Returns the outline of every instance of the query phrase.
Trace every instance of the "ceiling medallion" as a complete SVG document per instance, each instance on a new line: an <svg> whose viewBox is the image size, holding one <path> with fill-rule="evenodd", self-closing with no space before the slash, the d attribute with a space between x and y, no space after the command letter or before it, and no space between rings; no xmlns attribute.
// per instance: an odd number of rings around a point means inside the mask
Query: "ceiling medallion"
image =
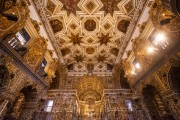
<svg viewBox="0 0 180 120"><path fill-rule="evenodd" d="M63 23L59 20L57 19L53 19L55 20L52 20L49 22L51 26L54 33L56 33L62 31L63 27Z"/></svg>
<svg viewBox="0 0 180 120"><path fill-rule="evenodd" d="M118 23L117 27L120 32L126 33L128 27L130 23L130 21L128 20L123 20L125 19L121 20L118 22Z"/></svg>
<svg viewBox="0 0 180 120"><path fill-rule="evenodd" d="M95 6L93 2L91 1L90 1L86 4L86 8L90 11L92 12L94 10Z"/></svg>
<svg viewBox="0 0 180 120"><path fill-rule="evenodd" d="M86 47L86 53L89 54L93 54L95 51L96 50L92 47L88 47L87 49Z"/></svg>
<svg viewBox="0 0 180 120"><path fill-rule="evenodd" d="M93 19L89 19L85 21L84 26L87 31L94 31L96 28L96 23Z"/></svg>

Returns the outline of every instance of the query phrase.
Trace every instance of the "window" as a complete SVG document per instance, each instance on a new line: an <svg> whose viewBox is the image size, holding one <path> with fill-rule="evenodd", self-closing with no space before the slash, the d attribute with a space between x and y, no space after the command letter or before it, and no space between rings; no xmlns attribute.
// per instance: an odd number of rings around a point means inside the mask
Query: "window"
<svg viewBox="0 0 180 120"><path fill-rule="evenodd" d="M133 111L132 104L131 100L126 100L126 104L128 108L129 111Z"/></svg>
<svg viewBox="0 0 180 120"><path fill-rule="evenodd" d="M140 68L140 64L138 63L136 59L134 59L133 64L136 69L139 69Z"/></svg>
<svg viewBox="0 0 180 120"><path fill-rule="evenodd" d="M55 101L52 100L48 100L46 105L44 111L49 112L51 112L53 106L53 102Z"/></svg>
<svg viewBox="0 0 180 120"><path fill-rule="evenodd" d="M151 34L148 39L151 43L153 43L155 39L156 33L157 35L157 30L153 30Z"/></svg>
<svg viewBox="0 0 180 120"><path fill-rule="evenodd" d="M45 58L42 60L41 67L41 69L44 70L45 66L46 68L47 62Z"/></svg>
<svg viewBox="0 0 180 120"><path fill-rule="evenodd" d="M22 29L18 32L15 34L16 35L12 37L8 42L11 47L12 47L18 52L23 55L27 50L27 49L24 45L30 40L30 36L29 35L24 28Z"/></svg>
<svg viewBox="0 0 180 120"><path fill-rule="evenodd" d="M150 38L148 38L151 43L158 48L161 47L159 48L165 49L168 45L169 44L167 40L168 40L168 39L164 33L160 31L154 30L153 31L149 37Z"/></svg>
<svg viewBox="0 0 180 120"><path fill-rule="evenodd" d="M41 63L40 68L39 66L39 71L38 72L40 76L44 78L45 76L46 78L47 74L44 69L45 69L45 68L47 64L47 62L45 58L44 58Z"/></svg>
<svg viewBox="0 0 180 120"><path fill-rule="evenodd" d="M30 37L26 30L24 28L22 29L18 32L16 33L16 37L20 42L21 45L25 45L30 39Z"/></svg>

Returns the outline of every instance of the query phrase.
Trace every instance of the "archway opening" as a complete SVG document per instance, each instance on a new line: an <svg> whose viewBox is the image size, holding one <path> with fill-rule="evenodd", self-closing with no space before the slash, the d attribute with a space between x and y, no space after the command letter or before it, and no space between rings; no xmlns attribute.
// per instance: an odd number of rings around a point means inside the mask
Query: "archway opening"
<svg viewBox="0 0 180 120"><path fill-rule="evenodd" d="M172 66L168 74L168 79L171 89L175 92L180 93L180 81L179 83L180 79L180 66Z"/></svg>
<svg viewBox="0 0 180 120"><path fill-rule="evenodd" d="M18 120L29 119L27 118L31 117L37 107L38 98L37 94L37 90L36 88L32 88L34 87L30 85L26 87L25 86L22 90L21 88L20 94L24 95L19 99L21 99L23 100L20 100L19 105L18 103L20 109L22 110L18 112L19 116ZM27 114L28 112L28 116Z"/></svg>
<svg viewBox="0 0 180 120"><path fill-rule="evenodd" d="M59 87L60 76L59 71L56 71L55 74L55 78L52 79L52 83L50 85L50 89L58 89Z"/></svg>
<svg viewBox="0 0 180 120"><path fill-rule="evenodd" d="M130 89L130 88L127 78L125 77L125 73L123 69L121 69L120 72L120 80L121 88L126 89Z"/></svg>

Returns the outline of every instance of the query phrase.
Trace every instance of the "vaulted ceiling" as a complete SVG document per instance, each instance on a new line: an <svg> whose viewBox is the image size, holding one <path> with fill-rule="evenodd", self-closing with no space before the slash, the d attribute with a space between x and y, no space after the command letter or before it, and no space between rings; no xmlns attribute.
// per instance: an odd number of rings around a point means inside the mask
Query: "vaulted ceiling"
<svg viewBox="0 0 180 120"><path fill-rule="evenodd" d="M111 72L120 51L122 47L122 43L123 43L134 12L137 7L137 0L42 0L42 4L44 7L45 13L48 20L48 23L53 34L55 38L54 45L55 43L58 48L55 50L59 50L67 67L70 71L86 72L91 69L91 71L99 72L103 72L107 71Z"/></svg>

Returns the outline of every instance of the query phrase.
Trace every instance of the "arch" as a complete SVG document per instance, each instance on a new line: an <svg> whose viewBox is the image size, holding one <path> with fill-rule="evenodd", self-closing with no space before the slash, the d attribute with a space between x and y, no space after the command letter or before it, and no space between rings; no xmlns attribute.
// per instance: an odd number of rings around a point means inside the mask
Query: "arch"
<svg viewBox="0 0 180 120"><path fill-rule="evenodd" d="M52 79L52 83L50 85L50 89L58 89L59 87L60 76L59 71L56 71L55 74L56 77Z"/></svg>
<svg viewBox="0 0 180 120"><path fill-rule="evenodd" d="M99 77L95 76L85 76L83 77L78 81L76 85L78 96L82 100L85 98L83 97L92 96L93 93L96 97L97 94L98 98L95 100L100 100L102 96L101 96L103 93L104 86L102 81Z"/></svg>
<svg viewBox="0 0 180 120"><path fill-rule="evenodd" d="M174 120L171 115L168 114L168 109L163 102L161 97L160 94L160 93L157 88L151 85L147 85L143 88L142 93L144 102L146 106L146 108L147 108L151 118L153 119L151 120L159 120L163 119Z"/></svg>
<svg viewBox="0 0 180 120"><path fill-rule="evenodd" d="M121 69L120 72L120 82L121 88L126 89L130 89L130 88L127 78L125 77L125 73L123 69Z"/></svg>
<svg viewBox="0 0 180 120"><path fill-rule="evenodd" d="M37 105L38 100L37 91L38 90L31 85L30 85L26 87L25 87L22 89L21 89L20 93L24 95L23 100L24 100L24 104L21 106L21 110L22 109L20 113L19 112L18 120L22 120L27 119L33 116L33 114L37 108L30 106L28 105L31 103L36 103ZM27 114L28 113L30 114Z"/></svg>
<svg viewBox="0 0 180 120"><path fill-rule="evenodd" d="M170 87L174 92L180 93L180 81L179 83L180 79L180 66L179 65L177 66L172 66L169 71L168 75L168 79Z"/></svg>
<svg viewBox="0 0 180 120"><path fill-rule="evenodd" d="M0 67L0 88L4 87L8 84L9 78L9 73L8 69L5 65L1 64Z"/></svg>
<svg viewBox="0 0 180 120"><path fill-rule="evenodd" d="M22 90L21 88L20 94L21 93L24 95L25 99L26 102L29 98L31 93L37 92L36 88L34 88L30 85L26 87L25 86Z"/></svg>

